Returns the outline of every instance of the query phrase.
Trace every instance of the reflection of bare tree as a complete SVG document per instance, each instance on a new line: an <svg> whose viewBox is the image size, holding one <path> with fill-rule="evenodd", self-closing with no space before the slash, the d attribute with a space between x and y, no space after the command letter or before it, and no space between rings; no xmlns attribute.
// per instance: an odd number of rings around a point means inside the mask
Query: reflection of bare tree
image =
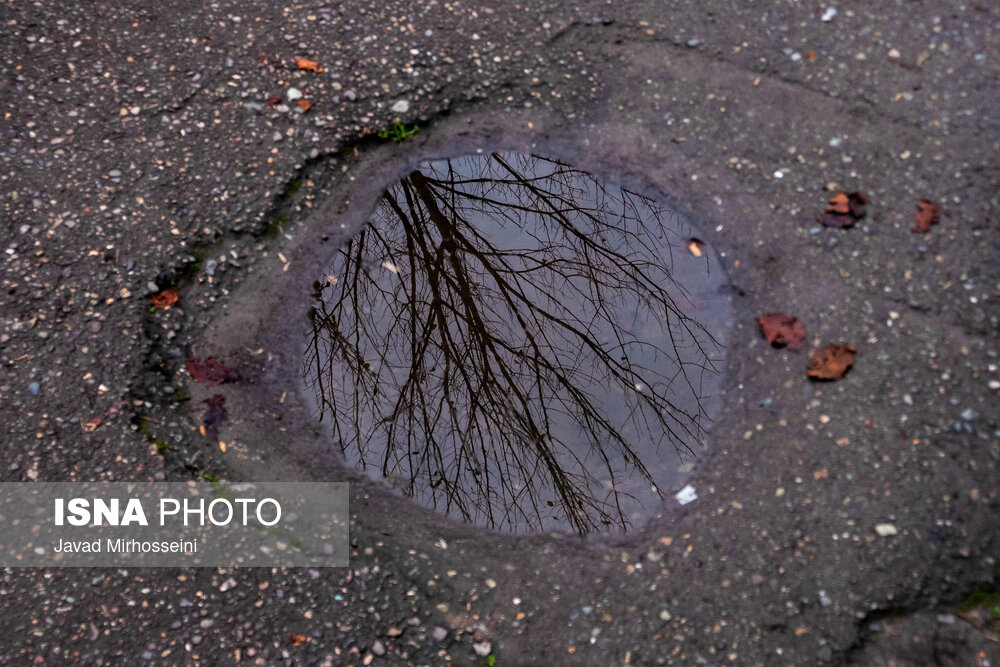
<svg viewBox="0 0 1000 667"><path fill-rule="evenodd" d="M375 467L433 506L497 527L542 527L555 514L582 533L604 524L626 524L619 484L624 477L653 482L635 447L636 441L687 449L700 438L706 417L698 403L701 373L712 366L702 344L715 343L704 329L679 309L662 215L652 202L625 189L611 194L587 174L539 157L496 155L438 163L412 172L382 197L373 220L341 250L327 282L317 284L307 371L338 441L349 457Z"/></svg>

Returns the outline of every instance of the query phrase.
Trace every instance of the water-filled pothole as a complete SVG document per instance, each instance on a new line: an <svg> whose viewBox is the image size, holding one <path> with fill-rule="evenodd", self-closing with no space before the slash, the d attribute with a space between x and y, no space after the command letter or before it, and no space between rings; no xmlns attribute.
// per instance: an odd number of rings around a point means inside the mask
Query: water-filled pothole
<svg viewBox="0 0 1000 667"><path fill-rule="evenodd" d="M662 509L664 500L703 448L718 393L731 316L724 275L712 249L693 238L693 228L663 203L625 188L605 185L592 175L555 160L521 154L499 153L424 163L384 193L366 226L335 254L323 281L314 285L313 332L306 349L305 374L321 418L349 464L388 481L426 507L506 531L626 529Z"/></svg>

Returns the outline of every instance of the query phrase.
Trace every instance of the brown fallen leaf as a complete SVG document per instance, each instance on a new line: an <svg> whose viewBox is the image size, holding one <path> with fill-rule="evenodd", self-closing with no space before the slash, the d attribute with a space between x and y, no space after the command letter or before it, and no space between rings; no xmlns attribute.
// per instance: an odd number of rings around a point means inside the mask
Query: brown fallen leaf
<svg viewBox="0 0 1000 667"><path fill-rule="evenodd" d="M317 62L304 58L297 58L296 63L297 67L301 70L305 70L315 72L321 72L324 70L318 66Z"/></svg>
<svg viewBox="0 0 1000 667"><path fill-rule="evenodd" d="M101 418L97 417L90 420L81 423L81 427L83 431L89 433L94 431L102 422Z"/></svg>
<svg viewBox="0 0 1000 667"><path fill-rule="evenodd" d="M776 346L786 346L790 349L801 349L805 344L806 331L803 324L795 318L784 313L776 312L766 314L758 318L763 335L768 342Z"/></svg>
<svg viewBox="0 0 1000 667"><path fill-rule="evenodd" d="M282 101L281 96L277 95L270 95L267 99L268 106L272 107L276 107L280 105Z"/></svg>
<svg viewBox="0 0 1000 667"><path fill-rule="evenodd" d="M853 217L859 219L865 216L866 212L866 208L870 200L868 196L860 192L848 193L850 212Z"/></svg>
<svg viewBox="0 0 1000 667"><path fill-rule="evenodd" d="M915 224L911 231L914 233L928 233L932 225L940 223L940 209L938 205L930 200L923 198L917 203L917 210L914 216Z"/></svg>
<svg viewBox="0 0 1000 667"><path fill-rule="evenodd" d="M206 438L214 441L218 441L218 430L221 423L228 420L228 414L224 406L225 402L224 396L220 394L215 394L214 396L203 401L208 407L203 417L202 432Z"/></svg>
<svg viewBox="0 0 1000 667"><path fill-rule="evenodd" d="M312 107L312 103L310 101L303 99L297 100L297 106L304 111L308 111Z"/></svg>
<svg viewBox="0 0 1000 667"><path fill-rule="evenodd" d="M239 375L235 368L229 367L221 363L214 357L201 358L193 356L186 360L185 367L190 376L197 382L206 384L210 386L216 386L239 379Z"/></svg>
<svg viewBox="0 0 1000 667"><path fill-rule="evenodd" d="M688 248L692 255L696 257L701 257L703 254L703 249L705 242L697 237L692 237L688 239Z"/></svg>
<svg viewBox="0 0 1000 667"><path fill-rule="evenodd" d="M293 646L298 646L311 640L306 635L300 634L292 634L289 638L289 643Z"/></svg>
<svg viewBox="0 0 1000 667"><path fill-rule="evenodd" d="M179 299L178 293L174 290L168 288L150 297L149 301L155 308L162 309L168 309L173 305L177 303Z"/></svg>
<svg viewBox="0 0 1000 667"><path fill-rule="evenodd" d="M813 352L808 369L808 377L820 380L838 380L844 377L849 369L853 366L857 350L852 346L832 344Z"/></svg>
<svg viewBox="0 0 1000 667"><path fill-rule="evenodd" d="M817 222L827 227L842 228L848 228L853 227L855 221L865 216L866 212L866 207L870 200L864 193L858 192L847 193L839 189L836 194L830 199L829 204L825 212L817 216Z"/></svg>

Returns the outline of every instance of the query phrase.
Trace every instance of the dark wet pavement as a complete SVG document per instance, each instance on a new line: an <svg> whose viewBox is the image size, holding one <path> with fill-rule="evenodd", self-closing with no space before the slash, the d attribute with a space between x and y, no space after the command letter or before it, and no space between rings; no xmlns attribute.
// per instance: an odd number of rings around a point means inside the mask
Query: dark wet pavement
<svg viewBox="0 0 1000 667"><path fill-rule="evenodd" d="M351 570L10 570L3 573L0 600L5 627L0 654L6 662L162 663L473 664L494 654L497 664L905 664L918 637L936 663L998 664L994 627L958 615L973 590L997 588L998 429L997 184L998 12L986 3L841 4L829 6L708 2L568 6L552 3L486 9L449 3L292 7L266 3L86 5L7 4L3 10L0 145L3 252L0 324L2 480L253 478L353 480ZM727 270L735 315L724 388L707 455L688 479L698 497L622 538L513 537L470 528L428 512L340 465L299 396L302 325L278 319L279 306L306 304L323 259L372 213L359 208L426 159L473 154L477 149L552 154L588 171L614 173L627 185L650 183L696 224ZM190 355L216 356L242 378L222 388L231 419L218 430L227 450L199 433L206 389L183 374ZM808 351L833 343L856 347L855 368L841 381L817 386L806 378ZM767 312L788 312L806 325L807 352L772 349L762 341L755 318ZM869 195L868 213L851 230L828 229L815 221L837 189ZM913 214L924 197L941 205L941 224L915 235ZM421 131L399 144L377 138L397 119ZM177 288L178 304L151 312L150 295ZM334 216L346 216L343 231L326 227Z"/></svg>

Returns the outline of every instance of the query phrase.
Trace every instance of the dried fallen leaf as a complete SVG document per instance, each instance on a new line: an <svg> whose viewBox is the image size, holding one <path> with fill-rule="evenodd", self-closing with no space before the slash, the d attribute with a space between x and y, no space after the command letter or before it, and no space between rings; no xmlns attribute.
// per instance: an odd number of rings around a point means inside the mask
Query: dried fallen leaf
<svg viewBox="0 0 1000 667"><path fill-rule="evenodd" d="M864 193L858 192L847 193L839 189L830 200L826 211L817 217L817 221L824 226L838 228L849 228L853 226L855 221L865 216L866 212L866 207L870 200Z"/></svg>
<svg viewBox="0 0 1000 667"><path fill-rule="evenodd" d="M321 72L324 70L318 66L317 62L304 58L297 58L296 63L297 67L301 70L305 70L315 72Z"/></svg>
<svg viewBox="0 0 1000 667"><path fill-rule="evenodd" d="M843 378L852 366L857 352L853 346L847 346L832 344L824 348L817 350L812 354L808 370L808 377L821 380L837 380Z"/></svg>
<svg viewBox="0 0 1000 667"><path fill-rule="evenodd" d="M102 420L98 417L81 423L81 427L83 431L88 433L92 432L101 424Z"/></svg>
<svg viewBox="0 0 1000 667"><path fill-rule="evenodd" d="M826 211L830 213L845 214L850 214L850 209L849 200L847 195L844 191L840 190L831 199Z"/></svg>
<svg viewBox="0 0 1000 667"><path fill-rule="evenodd" d="M940 209L938 205L930 200L923 198L917 203L917 210L914 216L915 224L911 231L914 233L926 233L930 230L931 226L939 223L940 219Z"/></svg>
<svg viewBox="0 0 1000 667"><path fill-rule="evenodd" d="M766 314L758 318L765 339L774 346L786 346L790 349L801 349L805 344L806 332L803 324L795 318L780 312Z"/></svg>
<svg viewBox="0 0 1000 667"><path fill-rule="evenodd" d="M272 107L276 107L282 103L282 97L278 95L270 95L267 99L267 104Z"/></svg>
<svg viewBox="0 0 1000 667"><path fill-rule="evenodd" d="M703 249L705 242L699 238L695 237L688 238L688 248L692 255L696 257L701 257L703 253L702 247Z"/></svg>
<svg viewBox="0 0 1000 667"><path fill-rule="evenodd" d="M870 200L869 200L868 196L860 192L848 193L850 211L851 215L858 219L864 217L866 213L866 208Z"/></svg>
<svg viewBox="0 0 1000 667"><path fill-rule="evenodd" d="M196 382L204 383L210 386L216 386L240 379L237 370L227 366L218 361L214 356L203 359L193 356L187 359L185 366L188 373Z"/></svg>
<svg viewBox="0 0 1000 667"><path fill-rule="evenodd" d="M224 406L225 402L225 397L220 394L216 394L210 398L203 401L208 407L203 417L203 422L204 434L209 440L218 441L218 429L221 423L228 420L228 414Z"/></svg>
<svg viewBox="0 0 1000 667"><path fill-rule="evenodd" d="M150 297L149 301L155 308L162 309L168 309L173 305L177 303L179 299L178 293L174 290L168 288Z"/></svg>
<svg viewBox="0 0 1000 667"><path fill-rule="evenodd" d="M303 99L297 100L297 106L304 111L308 111L312 107L312 103L310 101Z"/></svg>
<svg viewBox="0 0 1000 667"><path fill-rule="evenodd" d="M293 646L298 646L311 640L306 635L300 634L292 634L289 638L289 643Z"/></svg>

